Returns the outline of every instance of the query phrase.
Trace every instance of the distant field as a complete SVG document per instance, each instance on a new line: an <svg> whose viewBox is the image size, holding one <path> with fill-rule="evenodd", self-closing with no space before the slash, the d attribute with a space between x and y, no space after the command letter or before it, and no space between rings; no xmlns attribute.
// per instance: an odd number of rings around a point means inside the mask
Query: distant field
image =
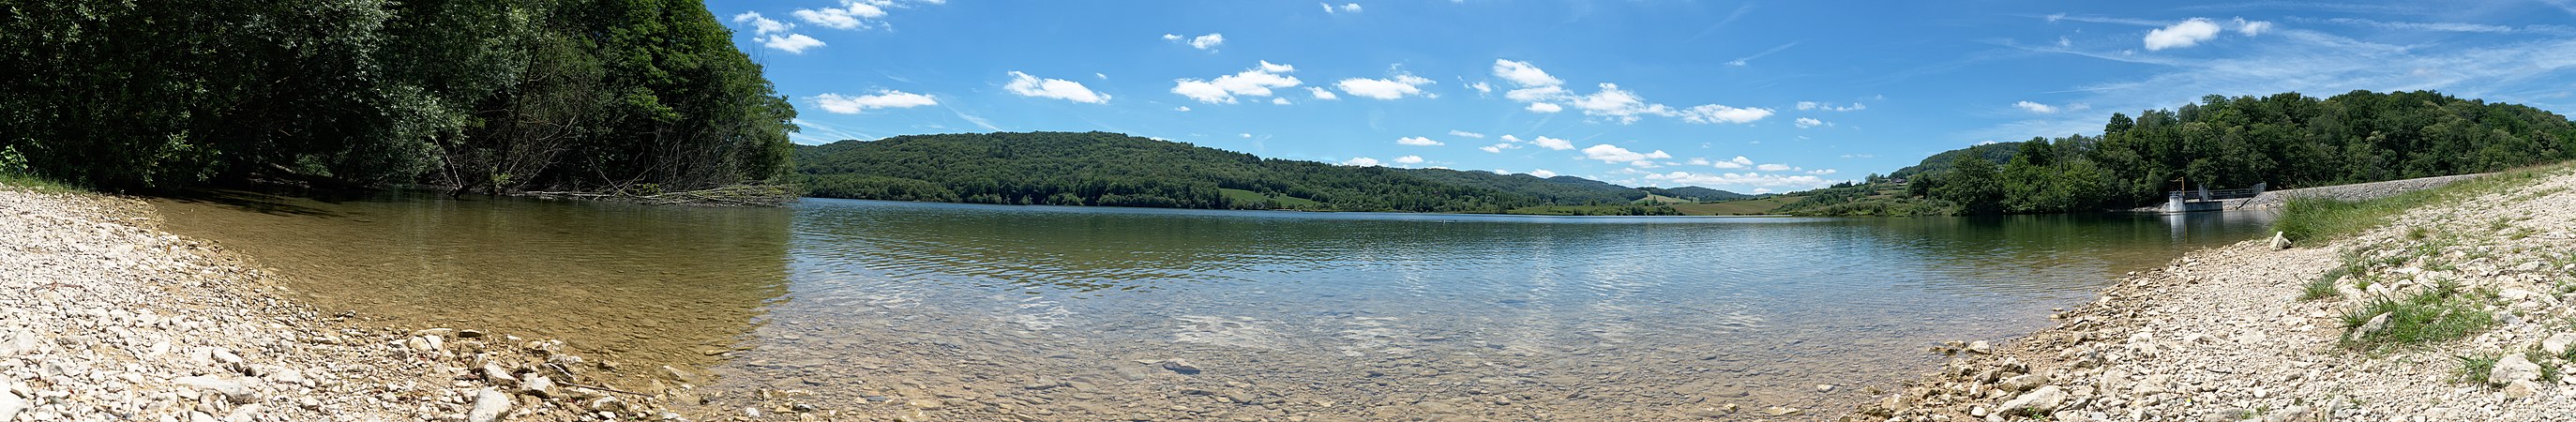
<svg viewBox="0 0 2576 422"><path fill-rule="evenodd" d="M1661 195L1649 194L1646 198L1642 198L1632 202L1636 204L1646 204L1650 205L1657 204L1687 204L1696 202L1692 200Z"/></svg>
<svg viewBox="0 0 2576 422"><path fill-rule="evenodd" d="M1803 197L1774 197L1762 199L1690 204L1676 204L1670 206L1687 215L1742 215L1769 214L1773 210L1785 205L1803 200Z"/></svg>
<svg viewBox="0 0 2576 422"><path fill-rule="evenodd" d="M1266 201L1276 204L1280 208L1289 208L1319 204L1315 201L1289 196L1284 196L1271 197L1252 191L1236 189L1219 189L1228 200L1237 202Z"/></svg>

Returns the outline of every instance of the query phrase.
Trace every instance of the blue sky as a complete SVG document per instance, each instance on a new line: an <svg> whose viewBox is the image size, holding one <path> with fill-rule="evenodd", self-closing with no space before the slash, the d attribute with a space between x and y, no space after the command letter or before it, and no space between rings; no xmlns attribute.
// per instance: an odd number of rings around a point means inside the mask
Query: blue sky
<svg viewBox="0 0 2576 422"><path fill-rule="evenodd" d="M2317 3L2042 2L1534 1L1489 0L1380 2L844 0L716 1L706 3L799 110L799 144L935 133L1007 131L1112 131L1280 158L1343 163L1581 176L1631 186L1703 186L1742 192L1789 192L1891 171L1935 152L1986 142L2097 132L2109 112L2176 107L2206 94L2255 95L2292 91L2323 97L2353 90L2432 90L2565 112L2576 97L2576 1Z"/></svg>

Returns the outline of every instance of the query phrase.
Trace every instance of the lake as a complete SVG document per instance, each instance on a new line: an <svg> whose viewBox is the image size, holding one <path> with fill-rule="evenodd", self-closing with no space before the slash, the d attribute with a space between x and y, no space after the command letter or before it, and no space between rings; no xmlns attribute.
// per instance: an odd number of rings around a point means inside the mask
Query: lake
<svg viewBox="0 0 2576 422"><path fill-rule="evenodd" d="M1541 420L1674 420L1733 403L1743 418L1773 405L1806 410L1790 418L1829 417L1940 364L1927 347L1945 340L2002 340L2049 325L2051 308L2076 306L2126 271L2157 267L2185 251L2268 235L2268 213L2128 214L1926 218L1574 217L1178 210L945 204L809 199L787 209L709 209L515 199L451 200L413 193L322 200L215 191L155 201L171 230L248 253L319 307L399 327L464 326L553 339L624 362L689 366L712 372L719 407L744 407L766 388L842 413L891 414L918 409L956 419L1129 420L1208 419Z"/></svg>

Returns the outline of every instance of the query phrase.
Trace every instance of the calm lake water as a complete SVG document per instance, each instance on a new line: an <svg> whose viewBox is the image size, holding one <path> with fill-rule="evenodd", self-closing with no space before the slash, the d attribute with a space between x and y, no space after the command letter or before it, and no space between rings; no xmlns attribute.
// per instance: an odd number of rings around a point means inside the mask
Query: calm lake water
<svg viewBox="0 0 2576 422"><path fill-rule="evenodd" d="M1769 405L1808 409L1792 419L1827 415L1939 365L1924 347L1944 340L2003 339L2046 326L2050 308L2081 304L2122 272L2158 266L2185 250L2250 239L2266 232L2267 214L2025 216L1989 218L1848 218L1551 217L1166 210L939 204L809 199L789 209L658 208L596 203L391 196L330 201L226 193L157 201L172 230L248 252L327 310L353 310L398 326L457 325L558 339L625 361L693 364L718 374L719 404L739 408L759 389L803 390L798 400L845 413L890 414L936 403L931 414L983 421L1017 414L1047 420L1287 419L1666 419L1732 403L1748 418Z"/></svg>

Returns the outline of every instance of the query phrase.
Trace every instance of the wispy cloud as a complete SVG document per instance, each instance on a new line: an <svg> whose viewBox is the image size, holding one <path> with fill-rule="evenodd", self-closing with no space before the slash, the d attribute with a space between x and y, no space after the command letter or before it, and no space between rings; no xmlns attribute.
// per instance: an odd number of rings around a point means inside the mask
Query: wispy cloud
<svg viewBox="0 0 2576 422"><path fill-rule="evenodd" d="M1738 58L1727 63L1728 65L1735 66L1748 66L1751 61L1791 48L1799 44L1799 42L1792 42L1774 47L1752 55Z"/></svg>

